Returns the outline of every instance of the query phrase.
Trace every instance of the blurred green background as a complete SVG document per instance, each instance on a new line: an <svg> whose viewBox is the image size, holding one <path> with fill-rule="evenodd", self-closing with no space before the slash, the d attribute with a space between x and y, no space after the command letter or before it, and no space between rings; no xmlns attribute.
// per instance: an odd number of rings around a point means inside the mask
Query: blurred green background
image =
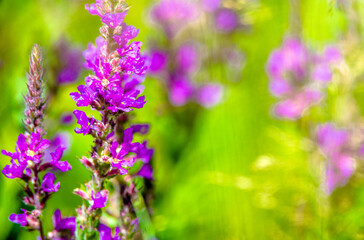
<svg viewBox="0 0 364 240"><path fill-rule="evenodd" d="M289 2L285 0L260 0L258 6L249 13L253 26L249 32L235 34L232 39L246 55L246 64L242 70L242 78L238 83L230 83L223 103L210 110L200 109L188 132L172 115L161 114L158 110L165 100L164 90L157 79L147 76L145 95L148 102L145 107L136 113L136 121L150 123L149 145L155 148L154 168L155 172L155 190L154 211L152 219L157 239L364 239L364 189L361 175L333 200L322 197L319 191L319 178L309 161L307 131L301 128L301 123L273 119L269 111L275 100L269 93L265 65L270 52L280 44L289 26ZM28 57L32 44L37 43L43 47L47 66L52 62L52 48L61 36L83 49L98 36L99 19L89 14L84 8L86 1L76 0L0 0L0 135L1 149L13 150L18 134L22 132L23 96L25 92L25 72L28 68ZM64 215L73 215L75 207L81 204L79 197L72 194L72 190L89 178L88 173L77 159L90 149L91 138L76 135L73 131L75 124L57 129L57 123L50 122L50 134L60 130L72 133L72 147L64 157L74 168L65 174L58 174L61 185L60 191L51 199L46 211L46 230L51 228L51 214L59 207ZM322 0L301 0L301 9L304 40L319 50L327 43L336 43L347 26L347 20L343 13L336 9L332 1ZM34 239L37 235L20 230L19 226L8 221L8 216L19 209L21 200L20 185L14 180L7 179L1 173L0 178L0 239ZM147 51L150 40L160 34L154 27L147 16L154 1L146 0L128 0L131 7L125 22L141 29L137 40L144 42L143 49ZM57 119L63 111L71 111L77 107L68 94L77 88L75 84L64 86L50 104L49 119ZM179 159L177 163L171 152L174 145L180 148ZM328 114L319 114L319 120L333 120ZM1 156L0 168L8 164L8 158ZM358 99L362 99L364 88L359 86L357 93ZM179 138L187 138L182 147L178 144ZM336 89L331 95L339 95L341 91ZM51 82L52 78L49 70L46 76ZM358 101L359 106L364 106L364 101Z"/></svg>

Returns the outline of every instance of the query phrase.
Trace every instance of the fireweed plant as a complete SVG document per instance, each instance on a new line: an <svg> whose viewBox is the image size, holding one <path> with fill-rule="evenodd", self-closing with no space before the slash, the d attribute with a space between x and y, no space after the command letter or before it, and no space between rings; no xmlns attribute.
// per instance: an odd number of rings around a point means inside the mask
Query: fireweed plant
<svg viewBox="0 0 364 240"><path fill-rule="evenodd" d="M147 143L132 142L134 134L145 134L149 127L145 125L130 125L130 111L142 108L146 102L144 96L140 96L143 89L142 83L147 69L146 58L140 54L141 42L131 42L138 34L139 30L134 27L124 23L124 19L127 14L128 9L124 0L98 0L95 4L85 5L90 14L99 16L103 24L100 30L100 35L96 40L96 46L90 44L84 54L86 61L84 65L87 69L92 70L91 74L85 78L85 84L77 87L78 91L70 94L79 107L89 107L100 114L100 120L93 116L88 117L85 112L77 109L73 112L80 127L75 129L76 134L90 135L94 139L92 149L89 156L80 158L81 163L91 172L92 179L79 189L75 189L74 193L80 196L83 200L82 206L77 209L78 237L82 239L94 239L99 235L101 239L121 239L130 239L137 230L138 221L130 203L131 199L126 193L132 194L136 190L132 179L138 175L143 177L150 178L152 173L149 163L154 151L147 148ZM107 209L108 198L115 198L112 193L121 196L123 201L119 202L118 211L111 213ZM111 216L120 220L110 225L102 216ZM110 186L119 181L119 188L121 192L113 191ZM141 169L130 171L137 162ZM112 228L115 228L115 237L111 236Z"/></svg>
<svg viewBox="0 0 364 240"><path fill-rule="evenodd" d="M55 183L56 178L52 171L65 172L71 169L70 163L64 161L60 161L64 148L60 146L56 146L50 151L51 144L49 140L45 139L46 130L44 127L45 112L47 104L46 98L42 96L45 84L43 77L43 61L41 51L38 45L34 45L31 52L30 59L30 69L27 75L28 80L27 85L27 94L25 97L26 109L24 113L24 125L26 129L25 133L19 135L14 153L2 150L2 154L11 158L11 164L4 167L2 172L7 178L14 179L18 179L22 186L25 194L23 201L29 207L22 209L20 214L11 214L9 220L20 225L30 231L38 230L41 240L49 239L58 239L65 237L71 236L76 226L75 218L65 218L60 224L60 211L56 210L54 217L54 230L46 236L43 229L43 210L46 206L47 202L52 195L59 190L60 182Z"/></svg>
<svg viewBox="0 0 364 240"><path fill-rule="evenodd" d="M181 107L191 103L196 103L201 106L207 108L212 108L223 100L224 88L222 84L212 81L214 78L209 71L212 66L222 64L225 69L228 69L229 76L226 78L233 82L238 80L232 78L239 78L241 74L232 74L236 72L241 72L243 65L243 55L234 44L230 37L235 33L237 33L243 29L239 14L235 9L227 8L223 6L223 1L207 0L194 2L190 1L166 0L162 0L151 9L151 18L164 33L163 40L152 40L150 72L164 82L168 96L169 103L174 107ZM216 39L218 47L208 46L205 39L209 37Z"/></svg>

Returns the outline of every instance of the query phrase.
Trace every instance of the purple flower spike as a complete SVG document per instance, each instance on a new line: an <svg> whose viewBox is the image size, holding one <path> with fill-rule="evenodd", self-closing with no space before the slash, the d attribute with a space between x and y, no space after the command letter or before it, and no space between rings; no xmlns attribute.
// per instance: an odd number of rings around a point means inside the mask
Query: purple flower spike
<svg viewBox="0 0 364 240"><path fill-rule="evenodd" d="M111 229L107 226L103 224L100 224L98 230L99 230L99 234L100 236L99 240L120 240L121 238L119 236L120 228L116 226L114 238L112 235Z"/></svg>
<svg viewBox="0 0 364 240"><path fill-rule="evenodd" d="M21 209L23 212L23 214L12 214L9 216L9 220L12 222L19 224L23 227L28 225L27 216L27 211L23 209Z"/></svg>
<svg viewBox="0 0 364 240"><path fill-rule="evenodd" d="M61 213L59 209L57 209L54 214L52 219L54 228L53 235L59 239L65 240L66 239L71 239L75 236L76 226L77 226L75 217L62 217Z"/></svg>
<svg viewBox="0 0 364 240"><path fill-rule="evenodd" d="M95 195L93 191L91 195L92 203L91 208L93 209L102 208L106 206L108 198L108 192L107 190L103 190L99 192L98 191Z"/></svg>
<svg viewBox="0 0 364 240"><path fill-rule="evenodd" d="M44 176L43 180L42 185L41 185L44 192L57 192L59 190L60 184L59 182L54 185L55 177L53 173L48 173Z"/></svg>
<svg viewBox="0 0 364 240"><path fill-rule="evenodd" d="M106 13L102 18L102 22L109 26L110 28L114 28L113 29L122 24L127 13L125 12L121 13Z"/></svg>
<svg viewBox="0 0 364 240"><path fill-rule="evenodd" d="M94 121L94 119L89 119L86 114L82 111L78 110L74 110L73 112L77 120L77 122L80 126L80 128L76 128L75 131L75 132L79 134L81 133L84 135L89 134Z"/></svg>

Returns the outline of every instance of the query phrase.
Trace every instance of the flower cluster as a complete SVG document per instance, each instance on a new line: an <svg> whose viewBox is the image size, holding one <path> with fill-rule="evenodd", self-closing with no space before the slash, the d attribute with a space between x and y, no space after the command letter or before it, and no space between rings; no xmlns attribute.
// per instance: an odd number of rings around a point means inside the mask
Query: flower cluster
<svg viewBox="0 0 364 240"><path fill-rule="evenodd" d="M64 161L60 161L64 150L63 146L52 146L54 151L51 150L51 142L44 138L45 131L43 127L44 112L46 103L42 95L44 82L42 78L43 74L42 58L39 47L35 45L32 50L30 64L30 72L28 75L28 93L25 98L26 102L25 120L24 121L28 131L24 134L19 134L14 153L2 149L2 154L11 158L11 164L5 166L2 172L6 177L12 179L16 178L21 180L25 195L23 202L27 205L34 207L34 210L30 211L22 209L23 213L10 215L9 220L22 226L30 230L39 230L41 240L45 239L42 226L42 211L51 195L59 190L60 183L55 183L55 175L50 171L58 171L65 172L71 169L70 163Z"/></svg>
<svg viewBox="0 0 364 240"><path fill-rule="evenodd" d="M336 188L340 187L345 186L348 181L355 171L356 165L352 150L350 144L350 139L351 137L349 132L345 130L341 129L337 129L333 124L325 124L318 127L317 132L317 141L320 148L324 154L327 158L326 171L326 190L328 194L331 194Z"/></svg>
<svg viewBox="0 0 364 240"><path fill-rule="evenodd" d="M155 46L151 51L151 60L150 73L157 74L165 81L169 96L169 102L175 106L183 106L189 102L194 101L207 108L214 106L221 101L223 94L223 87L219 84L210 82L198 83L194 81L197 72L201 70L200 68L203 64L203 57L204 53L200 42L196 40L180 41L176 40L178 33L196 21L202 13L201 7L199 5L184 1L164 0L153 8L152 13L153 18L163 29L166 34L166 38L168 43L166 47ZM178 42L177 47L174 47L176 42Z"/></svg>
<svg viewBox="0 0 364 240"><path fill-rule="evenodd" d="M83 157L79 160L92 174L92 180L79 189L75 189L74 193L85 199L84 205L78 209L78 221L82 229L81 233L93 238L100 231L100 239L119 239L118 236L112 238L111 229L104 224L100 224L102 209L106 207L110 192L104 184L108 179L129 174L129 169L133 167L136 161L140 161L147 166L154 151L147 148L147 143L133 142L133 134L138 133L145 134L148 130L148 126L142 125L132 125L128 127L128 112L142 108L146 102L144 96L140 96L144 88L141 84L144 80L147 64L146 57L140 54L141 42L132 41L140 32L134 27L124 23L124 19L127 14L127 6L123 0L113 1L97 0L96 4L86 5L86 9L92 14L100 17L103 25L100 29L100 36L96 40L96 45L90 44L83 54L85 60L84 67L93 72L85 78L85 84L77 86L78 92L69 94L79 107L88 107L99 112L101 120L89 115L79 109L73 112L80 126L75 129L76 134L91 135L95 142L89 157ZM144 168L140 169L143 176L151 177L151 173ZM120 214L119 218L124 218Z"/></svg>
<svg viewBox="0 0 364 240"><path fill-rule="evenodd" d="M274 113L279 117L290 119L297 119L301 117L304 111L313 105L318 103L324 96L322 89L326 87L327 83L332 79L332 64L338 62L341 58L340 54L336 48L332 47L327 47L321 56L311 51L297 38L287 38L280 49L273 51L268 61L267 69L270 80L270 92L274 95L282 100L274 107Z"/></svg>

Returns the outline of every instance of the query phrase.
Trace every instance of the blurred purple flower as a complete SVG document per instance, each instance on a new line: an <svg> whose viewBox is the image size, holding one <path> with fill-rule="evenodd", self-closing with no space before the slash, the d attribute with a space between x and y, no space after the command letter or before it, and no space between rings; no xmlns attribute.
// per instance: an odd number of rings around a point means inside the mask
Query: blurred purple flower
<svg viewBox="0 0 364 240"><path fill-rule="evenodd" d="M351 157L351 153L347 146L349 139L349 135L347 131L338 129L331 124L327 123L318 127L317 134L317 138L318 144L321 149L327 158L326 181L327 193L330 194L337 188L340 187L345 186L348 181L353 174L355 170L355 160Z"/></svg>
<svg viewBox="0 0 364 240"><path fill-rule="evenodd" d="M332 47L327 48L324 52L323 56L318 55L309 51L299 39L293 38L287 38L284 42L281 48L272 52L268 60L267 71L270 78L270 90L273 95L283 100L277 104L274 110L275 114L279 117L283 117L292 120L300 118L305 110L311 106L318 103L324 96L322 90L331 79L332 72L331 68L331 64L339 60L341 56L336 49Z"/></svg>
<svg viewBox="0 0 364 240"><path fill-rule="evenodd" d="M70 45L66 40L62 39L61 39L58 44L56 48L57 50L58 60L60 64L60 69L58 73L57 80L59 84L68 84L73 82L77 80L81 71L82 67L82 54L81 50L75 47L70 46Z"/></svg>
<svg viewBox="0 0 364 240"><path fill-rule="evenodd" d="M277 117L282 117L290 119L297 119L301 117L302 113L312 105L318 102L322 97L320 93L321 92L310 90L305 90L287 99L280 102L275 106L274 111Z"/></svg>
<svg viewBox="0 0 364 240"><path fill-rule="evenodd" d="M74 118L73 117L72 113L70 113L66 112L68 113L63 113L60 119L60 122L65 125L73 124L72 123Z"/></svg>
<svg viewBox="0 0 364 240"><path fill-rule="evenodd" d="M168 61L168 57L167 53L161 50L153 50L150 55L151 55L151 64L149 70L150 71L153 73L157 73L161 71L162 70L164 70L167 65Z"/></svg>
<svg viewBox="0 0 364 240"><path fill-rule="evenodd" d="M212 84L207 84L201 87L198 93L197 97L198 103L206 108L210 108L216 105L221 102L223 95L223 86L219 84L214 84L210 83Z"/></svg>
<svg viewBox="0 0 364 240"><path fill-rule="evenodd" d="M236 29L239 25L239 18L238 16L233 10L229 9L221 9L216 12L215 21L216 26L217 30L224 32L230 32Z"/></svg>
<svg viewBox="0 0 364 240"><path fill-rule="evenodd" d="M181 45L178 50L176 56L176 61L177 67L179 72L184 72L189 73L195 71L199 64L199 52L198 54L196 47L192 44L188 43L184 43L186 44Z"/></svg>
<svg viewBox="0 0 364 240"><path fill-rule="evenodd" d="M169 99L172 105L177 106L181 106L186 104L193 95L194 93L194 87L190 81L181 76L177 76L175 81L170 82L171 87L170 85Z"/></svg>
<svg viewBox="0 0 364 240"><path fill-rule="evenodd" d="M136 175L140 176L147 179L153 179L153 170L151 166L149 165L151 164L143 164L143 165L140 169Z"/></svg>

